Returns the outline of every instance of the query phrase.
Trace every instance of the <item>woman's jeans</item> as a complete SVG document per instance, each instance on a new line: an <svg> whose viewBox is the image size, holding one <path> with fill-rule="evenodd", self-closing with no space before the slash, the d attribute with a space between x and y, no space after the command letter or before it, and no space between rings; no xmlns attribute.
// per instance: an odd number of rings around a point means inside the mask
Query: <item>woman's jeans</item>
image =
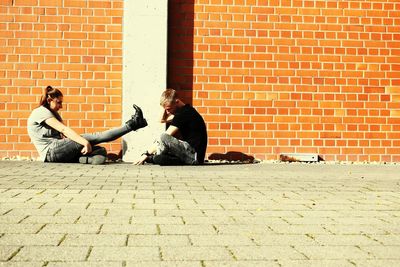
<svg viewBox="0 0 400 267"><path fill-rule="evenodd" d="M52 147L48 151L46 157L46 162L78 162L80 156L82 156L81 151L84 146L68 138L63 139L59 139L53 143ZM80 135L84 138L89 141L92 146L93 151L89 156L100 152L101 150L104 151L104 149L94 146L101 143L113 141L132 131L125 125L121 127L113 129L98 133Z"/></svg>
<svg viewBox="0 0 400 267"><path fill-rule="evenodd" d="M158 164L163 165L175 164L178 160L182 163L180 164L196 165L198 164L197 159L197 155L194 148L190 144L185 141L180 140L170 135L163 133L158 140L156 140L157 149L156 154L154 157L154 162ZM162 159L161 162L157 162L158 158ZM161 155L163 157L157 157Z"/></svg>

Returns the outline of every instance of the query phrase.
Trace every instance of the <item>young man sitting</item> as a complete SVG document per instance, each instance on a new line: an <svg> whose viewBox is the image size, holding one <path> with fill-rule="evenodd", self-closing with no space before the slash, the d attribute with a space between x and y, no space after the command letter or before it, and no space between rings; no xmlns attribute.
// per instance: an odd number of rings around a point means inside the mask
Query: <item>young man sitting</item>
<svg viewBox="0 0 400 267"><path fill-rule="evenodd" d="M153 163L161 165L194 165L203 164L207 146L207 132L205 123L201 115L190 105L183 102L178 96L176 91L172 89L166 89L162 94L160 101L160 105L164 108L164 113L161 120L162 123L166 123L168 127L164 133L155 141L149 149L142 154L140 158L135 164L139 165L145 162Z"/></svg>

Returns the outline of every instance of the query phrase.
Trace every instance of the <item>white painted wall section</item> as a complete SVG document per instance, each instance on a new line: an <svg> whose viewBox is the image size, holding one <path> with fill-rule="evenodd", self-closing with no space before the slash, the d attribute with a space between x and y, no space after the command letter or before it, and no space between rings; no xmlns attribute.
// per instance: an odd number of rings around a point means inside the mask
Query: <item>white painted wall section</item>
<svg viewBox="0 0 400 267"><path fill-rule="evenodd" d="M148 148L157 136L164 130L164 126L159 122L160 116L162 110L159 104L160 95L166 87L167 69L167 32L168 0L128 0L124 2L123 41L123 114L123 122L127 121L133 113L132 103L134 103L141 107L148 122L149 126L136 132L129 133L123 137L123 160L128 162L133 161L144 151Z"/></svg>

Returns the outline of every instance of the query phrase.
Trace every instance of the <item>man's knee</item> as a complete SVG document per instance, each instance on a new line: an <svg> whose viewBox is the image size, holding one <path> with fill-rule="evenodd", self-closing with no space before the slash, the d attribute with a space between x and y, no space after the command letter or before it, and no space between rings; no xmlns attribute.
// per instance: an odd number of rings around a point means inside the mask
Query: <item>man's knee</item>
<svg viewBox="0 0 400 267"><path fill-rule="evenodd" d="M166 133L162 133L160 136L160 141L165 144L169 142L170 142L171 138L171 136Z"/></svg>

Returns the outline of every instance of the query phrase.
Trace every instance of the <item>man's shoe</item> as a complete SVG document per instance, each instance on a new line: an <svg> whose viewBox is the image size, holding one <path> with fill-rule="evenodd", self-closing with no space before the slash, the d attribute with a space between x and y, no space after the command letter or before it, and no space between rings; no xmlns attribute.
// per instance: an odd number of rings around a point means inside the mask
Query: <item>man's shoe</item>
<svg viewBox="0 0 400 267"><path fill-rule="evenodd" d="M147 158L145 160L146 163L154 164L154 155L151 155L147 156Z"/></svg>
<svg viewBox="0 0 400 267"><path fill-rule="evenodd" d="M137 105L133 104L133 108L135 109L135 114L131 116L131 119L126 122L127 127L131 130L134 131L138 130L138 129L146 127L148 125L146 119L144 119L142 110Z"/></svg>
<svg viewBox="0 0 400 267"><path fill-rule="evenodd" d="M167 154L157 154L153 156L153 160L154 164L157 164L163 166L174 166L185 165L185 163L175 156Z"/></svg>

